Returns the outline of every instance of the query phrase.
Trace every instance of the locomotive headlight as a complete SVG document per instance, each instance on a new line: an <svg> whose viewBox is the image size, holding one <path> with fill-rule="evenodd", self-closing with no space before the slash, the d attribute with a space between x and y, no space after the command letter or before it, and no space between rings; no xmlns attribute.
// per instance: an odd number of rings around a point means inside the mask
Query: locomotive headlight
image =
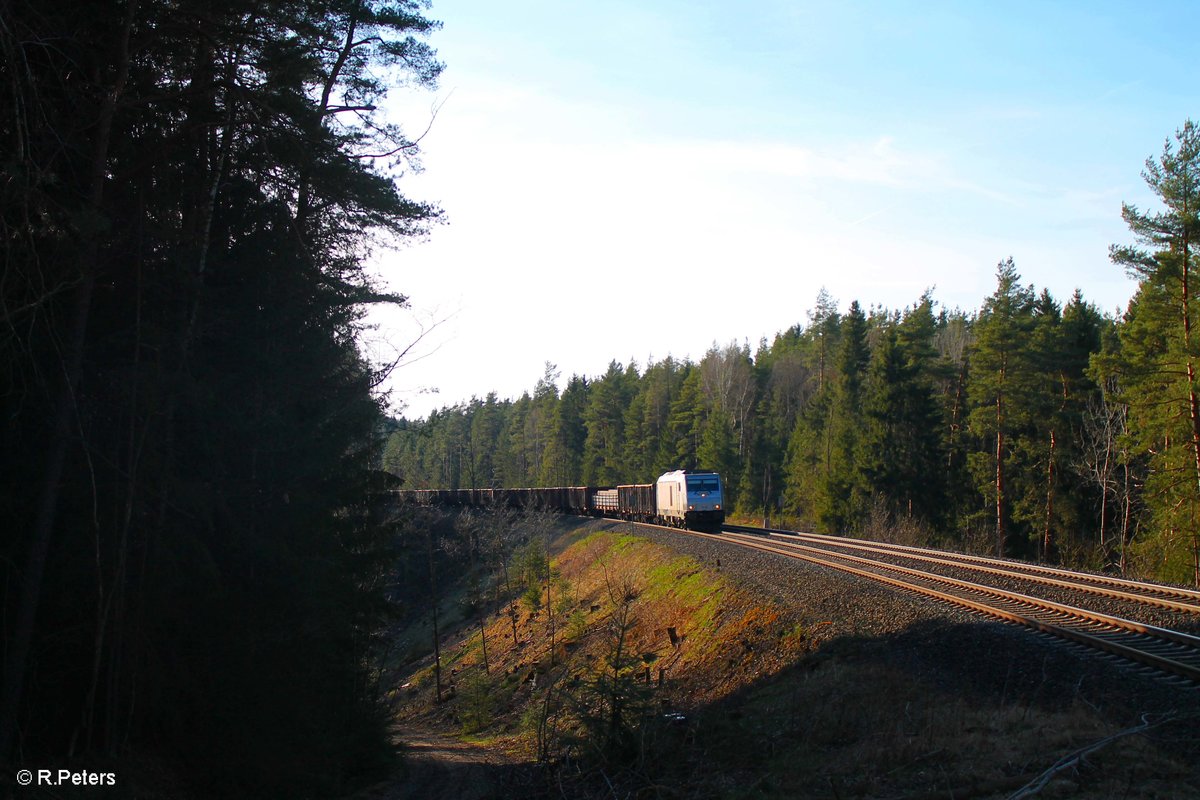
<svg viewBox="0 0 1200 800"><path fill-rule="evenodd" d="M688 508L689 512L690 511L694 510L694 505L689 505Z"/></svg>
<svg viewBox="0 0 1200 800"><path fill-rule="evenodd" d="M716 511L721 509L721 505L719 503L714 505Z"/></svg>

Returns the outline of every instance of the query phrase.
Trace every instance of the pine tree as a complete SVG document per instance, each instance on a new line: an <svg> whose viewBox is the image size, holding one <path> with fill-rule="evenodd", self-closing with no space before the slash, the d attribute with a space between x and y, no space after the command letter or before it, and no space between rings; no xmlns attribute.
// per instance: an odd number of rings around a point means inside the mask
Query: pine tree
<svg viewBox="0 0 1200 800"><path fill-rule="evenodd" d="M1021 522L1028 531L1033 551L1043 560L1051 559L1057 547L1056 532L1062 527L1059 523L1062 509L1059 499L1061 448L1063 441L1069 438L1070 425L1068 415L1073 374L1069 379L1065 370L1070 367L1063 360L1064 347L1061 309L1048 291L1044 290L1033 303L1031 328L1026 347L1028 354L1026 365L1028 372L1027 423L1021 432L1010 437L1015 463L1022 465L1019 476L1010 470L1009 480L1013 519Z"/></svg>
<svg viewBox="0 0 1200 800"><path fill-rule="evenodd" d="M1159 159L1148 159L1142 175L1165 209L1148 213L1124 203L1121 214L1140 246L1112 246L1111 259L1126 268L1140 283L1122 329L1121 387L1131 407L1130 431L1143 450L1154 453L1146 489L1148 509L1152 518L1154 543L1176 578L1190 572L1190 579L1200 586L1200 457L1200 391L1197 386L1197 362L1200 357L1200 343L1193 328L1196 323L1197 257L1194 244L1200 231L1200 133L1189 119L1175 135L1175 142L1167 141Z"/></svg>
<svg viewBox="0 0 1200 800"><path fill-rule="evenodd" d="M973 321L960 311L950 312L944 310L938 315L934 338L934 344L937 355L932 371L941 410L943 443L945 458L941 471L943 484L948 492L949 525L961 533L965 527L963 520L969 517L977 505L977 495L968 467L968 455L973 443L967 420L969 411L968 390L970 375L970 355L974 342Z"/></svg>
<svg viewBox="0 0 1200 800"><path fill-rule="evenodd" d="M971 379L968 389L970 408L969 421L974 435L991 443L990 452L972 453L968 463L980 493L991 502L994 524L996 554L1002 556L1008 553L1009 518L1011 502L1007 471L1011 461L1012 443L1009 438L1029 420L1030 409L1028 404L1030 367L1027 340L1033 324L1034 295L1032 287L1021 287L1015 266L1011 258L999 264L997 271L997 290L986 300L974 327L975 340L971 353Z"/></svg>
<svg viewBox="0 0 1200 800"><path fill-rule="evenodd" d="M482 402L473 401L470 428L473 464L472 473L476 486L483 488L498 488L500 484L500 460L498 456L498 442L504 414L507 404L499 403L495 392L489 392Z"/></svg>

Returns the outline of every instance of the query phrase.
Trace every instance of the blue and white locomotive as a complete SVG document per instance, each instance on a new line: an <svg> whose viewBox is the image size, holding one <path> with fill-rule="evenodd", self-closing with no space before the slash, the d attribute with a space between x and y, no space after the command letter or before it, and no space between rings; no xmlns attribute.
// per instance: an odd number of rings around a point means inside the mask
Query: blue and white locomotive
<svg viewBox="0 0 1200 800"><path fill-rule="evenodd" d="M725 518L722 481L716 472L690 472L686 470L677 470L660 475L655 485L657 515L662 523L697 530L719 532Z"/></svg>

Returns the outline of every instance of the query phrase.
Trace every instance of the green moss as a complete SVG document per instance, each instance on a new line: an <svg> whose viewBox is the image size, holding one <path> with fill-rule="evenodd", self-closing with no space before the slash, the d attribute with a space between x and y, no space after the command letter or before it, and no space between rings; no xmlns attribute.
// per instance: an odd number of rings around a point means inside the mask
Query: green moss
<svg viewBox="0 0 1200 800"><path fill-rule="evenodd" d="M608 551L609 554L615 556L640 545L649 544L648 540L636 536L625 534L617 534L613 542Z"/></svg>
<svg viewBox="0 0 1200 800"><path fill-rule="evenodd" d="M608 539L612 537L612 533L605 531L599 531L590 534L573 543L567 550L568 553L587 548L597 541L603 539Z"/></svg>
<svg viewBox="0 0 1200 800"><path fill-rule="evenodd" d="M603 546L595 557L599 559L606 559L620 555L641 544L649 544L648 540L632 535L615 533L611 531L598 531L580 539L571 545L563 554L561 558L570 558L596 546L599 541Z"/></svg>

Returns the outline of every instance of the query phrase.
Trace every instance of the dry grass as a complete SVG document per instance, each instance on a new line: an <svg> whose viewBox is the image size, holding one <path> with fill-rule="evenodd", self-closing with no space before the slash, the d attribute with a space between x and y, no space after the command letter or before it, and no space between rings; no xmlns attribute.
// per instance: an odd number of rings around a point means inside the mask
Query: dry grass
<svg viewBox="0 0 1200 800"><path fill-rule="evenodd" d="M478 630L465 634L451 650L459 696L439 707L427 685L405 700L399 714L408 721L470 730L473 740L529 759L537 751L533 724L549 681L560 687L586 680L605 666L605 624L614 610L612 586L629 585L637 590L628 645L655 677L664 670L665 685L653 689L654 708L681 711L686 721L667 725L659 713L643 727L637 770L608 774L640 797L819 798L1007 798L1068 753L1110 736L1136 721L1115 721L1085 693L1069 696L1048 676L1023 687L997 686L994 679L924 669L940 657L927 651L941 634L873 639L840 634L837 624L764 603L687 556L628 535L621 525L592 523L606 530L575 538L555 559L570 602L556 621L556 645L551 652L546 612L522 610L515 642L507 615L493 616L487 628L491 675L482 676ZM1162 746L1162 736L1189 739L1194 719L1159 729L1159 738L1129 735L1055 777L1039 794L1043 797L1195 798L1196 767ZM571 796L590 797L587 781L573 787ZM411 677L414 682L425 676L427 665Z"/></svg>

